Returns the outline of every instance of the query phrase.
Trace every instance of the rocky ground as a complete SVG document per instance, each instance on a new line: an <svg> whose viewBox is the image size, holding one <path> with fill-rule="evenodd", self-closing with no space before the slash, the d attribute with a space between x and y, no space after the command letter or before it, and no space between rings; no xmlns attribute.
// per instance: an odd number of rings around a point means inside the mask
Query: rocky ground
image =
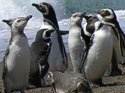
<svg viewBox="0 0 125 93"><path fill-rule="evenodd" d="M120 76L107 77L103 77L103 81L105 85L108 85L104 87L99 87L93 88L94 93L125 93L125 75L118 75ZM54 93L53 90L54 89L50 86L43 88L38 88L24 91L26 92L24 93ZM2 64L0 64L0 93L2 89L2 82L1 78L2 68ZM68 70L72 70L72 66L70 62L72 61L69 61L69 66ZM124 68L120 65L119 66L122 70L124 74L125 72L125 66ZM116 85L111 85L115 83L116 83ZM109 85L111 86L108 86Z"/></svg>

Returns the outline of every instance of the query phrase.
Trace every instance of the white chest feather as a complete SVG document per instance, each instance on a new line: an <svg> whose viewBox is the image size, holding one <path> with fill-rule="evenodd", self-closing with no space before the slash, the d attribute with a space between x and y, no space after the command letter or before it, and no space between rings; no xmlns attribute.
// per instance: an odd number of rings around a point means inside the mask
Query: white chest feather
<svg viewBox="0 0 125 93"><path fill-rule="evenodd" d="M68 43L69 48L76 47L77 45L80 46L78 45L83 45L83 41L81 39L81 33L80 35L81 31L80 33L81 29L82 28L77 27L79 28L72 28L69 30L69 34Z"/></svg>
<svg viewBox="0 0 125 93"><path fill-rule="evenodd" d="M87 58L86 58L84 66L84 70L87 78L90 80L94 80L99 78L103 75L106 70L106 69L111 62L112 55L113 45L113 41L111 32L109 31L105 28L99 30L95 32L94 33L94 38L92 42L93 42L93 43L88 52Z"/></svg>
<svg viewBox="0 0 125 93"><path fill-rule="evenodd" d="M25 87L25 86L27 82L28 77L30 68L30 50L28 45L28 41L26 37L15 37L14 40L9 47L9 54L6 60L7 66L7 78L5 78L9 81L11 81L7 83L14 89L22 88ZM16 85L18 86L15 86Z"/></svg>
<svg viewBox="0 0 125 93"><path fill-rule="evenodd" d="M15 39L11 44L9 47L9 51L8 62L7 64L10 66L11 65L17 65L15 64L19 65L17 64L22 64L22 65L26 63L24 62L28 63L25 61L29 60L29 56L30 52L29 49L28 42L27 38L23 37L15 37ZM10 67L9 67L10 69L12 68Z"/></svg>
<svg viewBox="0 0 125 93"><path fill-rule="evenodd" d="M68 43L70 54L70 55L72 62L74 71L78 72L76 71L78 71L79 62L81 61L81 57L82 53L84 50L85 45L84 44L82 40L81 39L81 29L82 28L78 27L73 28L75 27L71 28L70 28L69 32Z"/></svg>

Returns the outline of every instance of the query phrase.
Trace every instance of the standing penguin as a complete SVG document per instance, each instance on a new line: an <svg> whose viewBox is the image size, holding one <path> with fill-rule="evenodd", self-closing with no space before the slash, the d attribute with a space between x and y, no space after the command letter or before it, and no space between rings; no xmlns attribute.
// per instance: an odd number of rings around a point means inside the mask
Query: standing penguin
<svg viewBox="0 0 125 93"><path fill-rule="evenodd" d="M73 67L74 72L80 72L79 69L79 65L81 60L82 52L83 52L85 47L85 43L82 39L81 37L83 36L84 38L85 36L85 39L86 39L90 38L88 37L86 35L86 38L82 28L82 25L81 25L84 14L85 13L79 12L78 13L74 13L71 17L70 24L69 35L68 39L68 43L70 54L71 59ZM89 40L85 40L87 41L89 41Z"/></svg>
<svg viewBox="0 0 125 93"><path fill-rule="evenodd" d="M11 37L8 48L7 48L3 61L3 73L2 77L4 86L4 92L7 93L11 93L13 91L21 91L21 93L24 93L24 89L26 88L28 80L28 77L30 69L30 49L28 44L28 40L25 34L24 33L24 29L28 21L32 16L30 15L31 16L16 18L17 19L4 20L2 21L8 24L11 28Z"/></svg>
<svg viewBox="0 0 125 93"><path fill-rule="evenodd" d="M36 87L46 86L45 85L45 79L46 79L45 75L47 74L49 67L48 58L51 48L51 35L53 31L54 33L54 30L42 29L37 32L35 41L32 43L30 51L31 54L30 55L31 59L30 57L30 67L29 82L29 88Z"/></svg>
<svg viewBox="0 0 125 93"><path fill-rule="evenodd" d="M96 13L101 15L102 19L104 23L105 24L107 25L109 29L112 33L113 37L113 46L114 44L113 59L112 61L113 63L111 76L112 75L122 74L122 72L118 67L118 63L121 63L122 61L122 59L125 55L125 50L124 52L125 48L125 38L124 34L121 29L117 21L116 15L115 14L113 10L111 9L100 9L102 10L97 10Z"/></svg>
<svg viewBox="0 0 125 93"><path fill-rule="evenodd" d="M102 81L100 81L108 66L111 62L113 48L113 44L112 35L111 33L105 25L99 21L96 21L94 24L94 26L95 30L90 39L90 42L88 47L87 48L85 52L86 52L84 57L81 63L80 68L85 75L86 78L91 81L100 84L98 85L102 85Z"/></svg>
<svg viewBox="0 0 125 93"><path fill-rule="evenodd" d="M67 57L65 48L63 42L62 38L59 32L59 28L58 23L57 21L55 12L53 8L50 4L43 2L44 3L37 4L33 3L32 5L36 7L43 15L43 24L41 28L42 29L53 29L55 30L53 34L52 32L52 38L51 36L52 44L52 45L50 53L49 60L50 70L53 71L59 71L64 72L68 67Z"/></svg>

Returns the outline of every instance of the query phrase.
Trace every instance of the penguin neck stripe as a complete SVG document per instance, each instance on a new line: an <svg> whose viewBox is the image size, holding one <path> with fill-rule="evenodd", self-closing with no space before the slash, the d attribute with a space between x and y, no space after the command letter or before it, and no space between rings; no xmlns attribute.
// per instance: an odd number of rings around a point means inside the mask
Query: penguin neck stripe
<svg viewBox="0 0 125 93"><path fill-rule="evenodd" d="M106 22L103 23L105 24L112 27L113 31L117 38L120 37L118 35L118 31L114 29L116 28L114 24Z"/></svg>
<svg viewBox="0 0 125 93"><path fill-rule="evenodd" d="M53 28L57 30L58 32L59 28L57 28L55 24L51 21L47 19L44 19L44 22L46 22L53 26Z"/></svg>
<svg viewBox="0 0 125 93"><path fill-rule="evenodd" d="M45 15L48 15L49 14L49 10L46 5L45 8L46 12L41 14Z"/></svg>
<svg viewBox="0 0 125 93"><path fill-rule="evenodd" d="M104 26L102 25L104 24L100 23L98 29L96 30L98 30Z"/></svg>
<svg viewBox="0 0 125 93"><path fill-rule="evenodd" d="M85 23L84 28L84 32L86 36L91 36L92 34L86 30L87 24L88 23Z"/></svg>
<svg viewBox="0 0 125 93"><path fill-rule="evenodd" d="M111 23L104 21L103 22L104 24L109 25L115 27L115 25Z"/></svg>

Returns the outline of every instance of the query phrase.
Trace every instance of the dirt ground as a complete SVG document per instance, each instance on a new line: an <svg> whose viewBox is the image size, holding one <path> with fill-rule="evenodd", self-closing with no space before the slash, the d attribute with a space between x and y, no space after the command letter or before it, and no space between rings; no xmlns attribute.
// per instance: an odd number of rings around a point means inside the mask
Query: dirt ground
<svg viewBox="0 0 125 93"><path fill-rule="evenodd" d="M117 85L113 85L102 87L93 88L94 93L125 93L125 75L118 75L120 76L107 77L103 77L103 81L105 85L107 85L117 83ZM26 90L25 93L54 93L53 90L54 89L50 86L51 87L39 88L28 90ZM2 82L1 78L2 68L2 64L0 64L0 93L2 89ZM72 68L71 62L69 57L68 57L69 59L69 66L68 71L73 69ZM124 74L125 72L125 66L124 68L120 65L119 66L122 70ZM67 55L69 56L69 54Z"/></svg>

